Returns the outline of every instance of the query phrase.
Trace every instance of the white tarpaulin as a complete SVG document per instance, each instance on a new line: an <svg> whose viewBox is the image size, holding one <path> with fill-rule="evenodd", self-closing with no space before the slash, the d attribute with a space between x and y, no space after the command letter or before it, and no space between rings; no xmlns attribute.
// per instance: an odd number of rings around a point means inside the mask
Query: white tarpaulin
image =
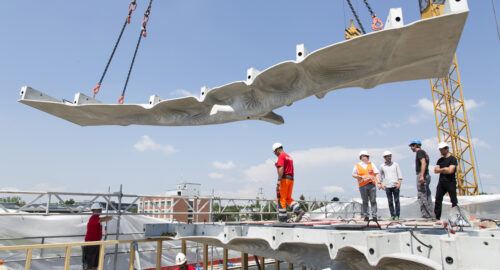
<svg viewBox="0 0 500 270"><path fill-rule="evenodd" d="M447 74L461 35L468 13L467 1L446 1L443 15L418 21L405 26L401 9L391 9L384 29L322 48L307 55L307 51L302 44L297 46L296 60L283 62L260 72L252 68L248 70L246 81L238 81L211 89L203 87L199 97L188 97L166 100L154 95L150 97L149 104L106 104L80 93L76 94L73 102L58 100L28 86L22 88L19 102L82 126L111 125L143 125L180 126L216 124L250 119L266 121L277 124L284 124L283 118L272 111L276 109L314 95L320 98L333 90L351 87L358 87L369 89L381 84L403 81L442 77Z"/></svg>
<svg viewBox="0 0 500 270"><path fill-rule="evenodd" d="M458 198L459 206L468 211L470 217L481 218L496 219L500 218L500 194L494 194L492 195L466 196L459 196ZM400 200L401 214L400 218L421 218L420 206L417 197L401 197ZM327 206L327 211L336 212L327 214L327 218L347 218L352 217L352 204L333 202ZM386 196L379 196L377 199L378 217L386 218L390 217L388 202ZM445 218L451 209L451 203L448 196L446 196L443 201L442 217ZM325 218L324 208L320 208L311 214L311 218ZM362 200L356 197L353 201L361 204ZM357 212L361 210L356 207Z"/></svg>

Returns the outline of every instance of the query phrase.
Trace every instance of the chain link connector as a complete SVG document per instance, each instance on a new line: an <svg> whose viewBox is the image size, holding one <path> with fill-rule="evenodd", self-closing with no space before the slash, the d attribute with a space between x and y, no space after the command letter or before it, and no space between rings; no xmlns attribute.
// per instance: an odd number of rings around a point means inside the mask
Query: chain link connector
<svg viewBox="0 0 500 270"><path fill-rule="evenodd" d="M124 94L122 94L120 98L118 100L118 104L123 104L124 102Z"/></svg>
<svg viewBox="0 0 500 270"><path fill-rule="evenodd" d="M375 32L376 31L382 30L384 25L380 19L374 14L372 17L373 18L372 23L372 28Z"/></svg>
<svg viewBox="0 0 500 270"><path fill-rule="evenodd" d="M99 92L101 84L100 82L93 88L92 93L93 91L93 98L95 98L95 97Z"/></svg>

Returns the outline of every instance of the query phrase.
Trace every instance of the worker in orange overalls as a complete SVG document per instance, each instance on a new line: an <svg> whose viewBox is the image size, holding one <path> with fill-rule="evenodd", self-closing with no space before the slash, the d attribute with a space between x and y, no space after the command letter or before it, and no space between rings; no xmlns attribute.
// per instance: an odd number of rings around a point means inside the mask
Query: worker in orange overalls
<svg viewBox="0 0 500 270"><path fill-rule="evenodd" d="M372 219L377 222L377 211L376 194L376 190L377 184L379 189L383 188L382 187L381 181L378 169L373 163L369 161L369 155L367 151L364 150L359 153L360 162L356 163L353 169L352 176L357 179L358 185L362 200L362 212L361 214L365 221L369 221L368 208L368 201L370 201Z"/></svg>
<svg viewBox="0 0 500 270"><path fill-rule="evenodd" d="M287 212L286 207L289 206L296 215L295 222L299 222L302 218L305 212L301 208L300 204L296 202L291 198L293 189L294 180L294 176L293 159L289 155L284 152L283 147L281 143L274 143L272 147L274 153L278 158L276 165L277 170L278 174L278 179L276 191L277 191L277 201L279 214L278 215L278 220L281 222L287 222Z"/></svg>

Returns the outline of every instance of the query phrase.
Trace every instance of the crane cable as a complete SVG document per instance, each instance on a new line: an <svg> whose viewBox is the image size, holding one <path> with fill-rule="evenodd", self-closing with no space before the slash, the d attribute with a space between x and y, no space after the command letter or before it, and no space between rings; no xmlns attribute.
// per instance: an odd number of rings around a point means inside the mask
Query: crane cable
<svg viewBox="0 0 500 270"><path fill-rule="evenodd" d="M130 24L130 19L133 12L137 7L137 5L136 0L132 0L129 4L129 8L128 15L122 27L121 31L117 40L115 43L114 47L106 65L103 73L97 85L92 90L94 99L97 94L98 94L103 80L106 74L114 55L122 36L127 25L128 24Z"/></svg>
<svg viewBox="0 0 500 270"><path fill-rule="evenodd" d="M372 17L372 25L371 25L373 30L375 31L382 30L384 25L382 22L373 11L369 4L367 0L363 0Z"/></svg>
<svg viewBox="0 0 500 270"><path fill-rule="evenodd" d="M356 20L363 34L367 34L366 33L362 24L350 0L346 0Z"/></svg>
<svg viewBox="0 0 500 270"><path fill-rule="evenodd" d="M500 33L498 21L495 8L494 1L495 0L491 0L493 12L494 14L496 24L497 34L500 41Z"/></svg>
<svg viewBox="0 0 500 270"><path fill-rule="evenodd" d="M149 20L149 17L153 0L150 0L149 4L144 14L142 25L138 40L133 57L131 63L125 83L124 87L122 91L122 94L118 100L118 104L123 104L126 90L131 73L132 70L134 65L135 60L140 44L142 37L146 38L147 36L147 32L146 27Z"/></svg>

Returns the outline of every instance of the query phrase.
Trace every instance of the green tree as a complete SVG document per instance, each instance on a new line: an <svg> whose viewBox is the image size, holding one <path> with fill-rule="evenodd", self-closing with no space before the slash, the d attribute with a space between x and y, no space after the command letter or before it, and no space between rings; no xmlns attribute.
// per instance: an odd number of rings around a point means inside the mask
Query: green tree
<svg viewBox="0 0 500 270"><path fill-rule="evenodd" d="M75 203L75 202L71 197L70 199L65 201L64 204L65 205L74 205Z"/></svg>
<svg viewBox="0 0 500 270"><path fill-rule="evenodd" d="M22 198L18 196L15 196L11 197L6 197L0 198L0 202L11 203L17 204L16 205L21 207L25 205L26 203L25 201L21 199Z"/></svg>

